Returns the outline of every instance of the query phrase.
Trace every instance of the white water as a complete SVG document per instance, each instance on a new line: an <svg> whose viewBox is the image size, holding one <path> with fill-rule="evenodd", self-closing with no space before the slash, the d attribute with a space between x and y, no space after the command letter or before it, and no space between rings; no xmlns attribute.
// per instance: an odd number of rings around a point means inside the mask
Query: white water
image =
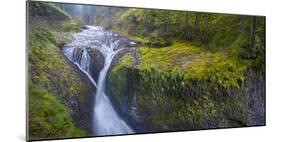
<svg viewBox="0 0 281 142"><path fill-rule="evenodd" d="M78 66L80 70L81 70L88 76L91 81L97 88L97 89L93 111L93 125L94 135L99 136L104 135L108 135L127 134L134 133L134 130L123 120L119 117L108 97L105 93L105 82L107 73L113 59L117 52L122 49L122 45L125 41L131 44L134 44L121 37L116 33L106 31L101 27L86 26L89 29L86 29L81 32L73 35L74 40L69 44L64 47L64 52L68 59ZM105 61L103 69L100 71L99 76L98 83L96 83L90 74L90 60L91 62L90 56L86 48L94 48L99 50L103 54ZM75 56L79 56L74 50L82 47L83 51L80 61L75 58Z"/></svg>

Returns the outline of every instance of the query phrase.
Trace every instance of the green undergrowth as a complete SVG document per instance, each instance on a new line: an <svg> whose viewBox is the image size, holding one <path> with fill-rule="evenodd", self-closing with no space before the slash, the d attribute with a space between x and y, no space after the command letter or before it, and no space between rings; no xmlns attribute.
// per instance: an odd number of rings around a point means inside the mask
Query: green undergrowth
<svg viewBox="0 0 281 142"><path fill-rule="evenodd" d="M31 83L29 83L29 135L30 139L62 138L71 137L79 137L84 136L87 134L86 132L76 128L73 123L73 121L70 115L69 114L67 109L56 97L46 90L37 87Z"/></svg>
<svg viewBox="0 0 281 142"><path fill-rule="evenodd" d="M138 47L138 53L140 56L140 61L139 70L148 70L153 69L157 70L161 72L167 72L173 74L182 74L186 80L202 80L211 82L219 84L225 87L237 87L238 89L245 77L245 73L251 62L250 60L246 60L240 59L238 53L240 49L216 50L209 49L203 48L199 48L195 46L190 43L176 41L173 45L161 48L142 47ZM120 68L120 65L124 64L124 66L128 67L128 56L118 63L118 68Z"/></svg>
<svg viewBox="0 0 281 142"><path fill-rule="evenodd" d="M73 72L65 59L61 53L60 49L57 46L57 42L54 35L51 30L44 28L38 29L32 29L29 36L29 58L30 76L32 81L37 83L36 85L47 88L50 90L54 90L55 89L60 92L64 92L65 89L71 91L67 93L76 94L80 101L83 101L82 97L83 87L82 83L78 83L77 73ZM63 97L63 99L69 100L69 95L63 94L59 97ZM63 84L59 84L59 82L64 82Z"/></svg>
<svg viewBox="0 0 281 142"><path fill-rule="evenodd" d="M36 88L43 88L49 91L42 94L36 94L39 95L48 95L50 98L52 95L56 95L50 100L52 101L56 100L60 107L65 105L60 102L56 99L64 100L66 103L77 100L79 103L83 103L84 99L84 90L87 88L80 82L82 82L77 73L73 71L72 67L70 67L65 58L61 53L60 49L57 47L58 43L52 31L52 30L44 28L39 28L35 29L31 29L29 36L29 45L28 49L29 59L29 78ZM78 136L81 134L85 135L85 133L77 133L76 135L74 130L68 128L70 122L74 125L73 120L64 120L69 122L60 121L60 117L57 117L52 115L48 115L48 113L37 117L46 117L43 119L37 119L36 116L37 115L35 105L30 105L29 117L32 121L30 124L30 138L40 138L42 135L47 134L45 138L52 137L54 138L66 136ZM48 99L46 99L42 96L33 101L34 97L30 97L29 100L30 102L39 101L46 103L50 103ZM60 113L61 117L69 118L70 113L66 111L64 113ZM31 92L29 95L35 94L39 91L35 92ZM44 123L44 125L36 125L39 123ZM52 119L52 121L44 121L44 120ZM44 131L38 131L38 129L44 129ZM46 107L46 110L51 108L50 107ZM58 127L53 126L59 124ZM45 126L46 128L50 127L50 129L45 129ZM54 125L53 121L57 122Z"/></svg>
<svg viewBox="0 0 281 142"><path fill-rule="evenodd" d="M158 10L152 10L136 9L132 8L121 15L116 22L117 23L115 27L116 31L121 31L122 34L139 43L143 43L145 47L172 47L184 43L190 44L195 48L203 48L213 52L218 52L222 51L230 60L244 64L242 60L252 60L251 66L262 72L264 71L265 43L265 17L260 16L256 17L255 39L253 47L249 47L250 33L253 16L211 13L174 11ZM150 50L154 52L154 49Z"/></svg>
<svg viewBox="0 0 281 142"><path fill-rule="evenodd" d="M60 9L51 4L42 2L29 2L30 13L28 35L28 59L29 93L29 139L56 138L84 136L88 133L81 130L76 127L71 116L75 115L75 110L70 109L77 109L78 105L83 104L85 91L88 88L83 83L77 72L75 72L61 52L59 48L70 41L72 32L76 32L79 28L79 23L71 19L72 18ZM77 103L76 107L73 103Z"/></svg>

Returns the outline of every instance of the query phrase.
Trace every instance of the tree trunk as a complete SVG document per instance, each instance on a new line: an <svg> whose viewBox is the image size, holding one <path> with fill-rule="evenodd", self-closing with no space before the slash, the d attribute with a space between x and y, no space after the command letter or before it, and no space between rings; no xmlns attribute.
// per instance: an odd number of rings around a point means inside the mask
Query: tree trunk
<svg viewBox="0 0 281 142"><path fill-rule="evenodd" d="M186 12L185 15L186 18L185 23L186 21L185 26L185 39L190 40L191 40L191 38L189 29L189 25L188 12Z"/></svg>
<svg viewBox="0 0 281 142"><path fill-rule="evenodd" d="M164 14L164 22L165 20L164 25L164 33L165 31L164 35L166 39L167 37L169 32L168 31L169 17L168 13L169 14L170 13L166 12Z"/></svg>
<svg viewBox="0 0 281 142"><path fill-rule="evenodd" d="M256 25L256 20L257 22L256 16L253 16L252 19L251 26L250 37L249 44L249 48L253 48L254 46L255 37Z"/></svg>
<svg viewBox="0 0 281 142"><path fill-rule="evenodd" d="M207 34L208 30L208 17L209 19L208 14L206 14L204 18L205 22L205 32L203 33L204 35L203 34L202 38L205 43L207 41L208 33Z"/></svg>
<svg viewBox="0 0 281 142"><path fill-rule="evenodd" d="M201 42L205 41L204 40L202 36L202 33L200 31L199 22L200 14L198 13L196 13L195 18L195 23L194 23L195 25L195 29L196 33L194 34L197 34Z"/></svg>
<svg viewBox="0 0 281 142"><path fill-rule="evenodd" d="M199 14L196 14L195 17L195 24L194 22L195 25L194 26L196 30L196 32L199 32L200 31L199 26Z"/></svg>
<svg viewBox="0 0 281 142"><path fill-rule="evenodd" d="M205 29L206 27L205 31L207 34L208 30L208 17L209 19L208 14L206 14L205 17L205 22L206 26Z"/></svg>
<svg viewBox="0 0 281 142"><path fill-rule="evenodd" d="M239 32L242 33L244 32L244 16L242 14L240 17L240 21L239 25L240 23L240 28Z"/></svg>

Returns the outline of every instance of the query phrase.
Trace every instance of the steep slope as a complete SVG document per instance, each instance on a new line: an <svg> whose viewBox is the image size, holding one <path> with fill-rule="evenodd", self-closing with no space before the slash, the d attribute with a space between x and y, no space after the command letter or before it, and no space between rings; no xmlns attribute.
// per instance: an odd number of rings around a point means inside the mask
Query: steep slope
<svg viewBox="0 0 281 142"><path fill-rule="evenodd" d="M70 41L71 36L71 32L75 32L80 28L76 21L73 21L70 16L60 9L49 3L37 2L29 2L29 14L28 49L28 54L29 98L28 114L29 120L29 139L48 138L48 139L68 137L79 137L84 136L91 131L89 124L91 124L91 115L92 96L87 95L93 93L95 90L85 76L81 75L78 70L65 59L60 50L61 46Z"/></svg>

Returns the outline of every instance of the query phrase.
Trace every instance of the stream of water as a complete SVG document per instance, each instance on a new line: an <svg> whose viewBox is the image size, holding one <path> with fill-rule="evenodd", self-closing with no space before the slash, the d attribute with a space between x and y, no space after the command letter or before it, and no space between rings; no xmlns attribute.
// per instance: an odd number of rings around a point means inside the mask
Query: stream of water
<svg viewBox="0 0 281 142"><path fill-rule="evenodd" d="M94 106L93 111L93 135L97 136L110 135L127 134L134 133L134 130L123 120L120 117L115 110L109 98L105 93L105 84L107 73L110 67L112 61L115 55L127 44L133 44L132 42L116 33L110 31L106 31L103 27L86 26L86 28L81 32L74 34L72 42L66 45L63 49L65 56L79 68L83 73L87 75L89 79L97 89L96 90ZM96 82L91 75L90 71L91 59L89 52L92 48L99 50L103 54L104 60L104 65L102 69L99 74L98 81Z"/></svg>

